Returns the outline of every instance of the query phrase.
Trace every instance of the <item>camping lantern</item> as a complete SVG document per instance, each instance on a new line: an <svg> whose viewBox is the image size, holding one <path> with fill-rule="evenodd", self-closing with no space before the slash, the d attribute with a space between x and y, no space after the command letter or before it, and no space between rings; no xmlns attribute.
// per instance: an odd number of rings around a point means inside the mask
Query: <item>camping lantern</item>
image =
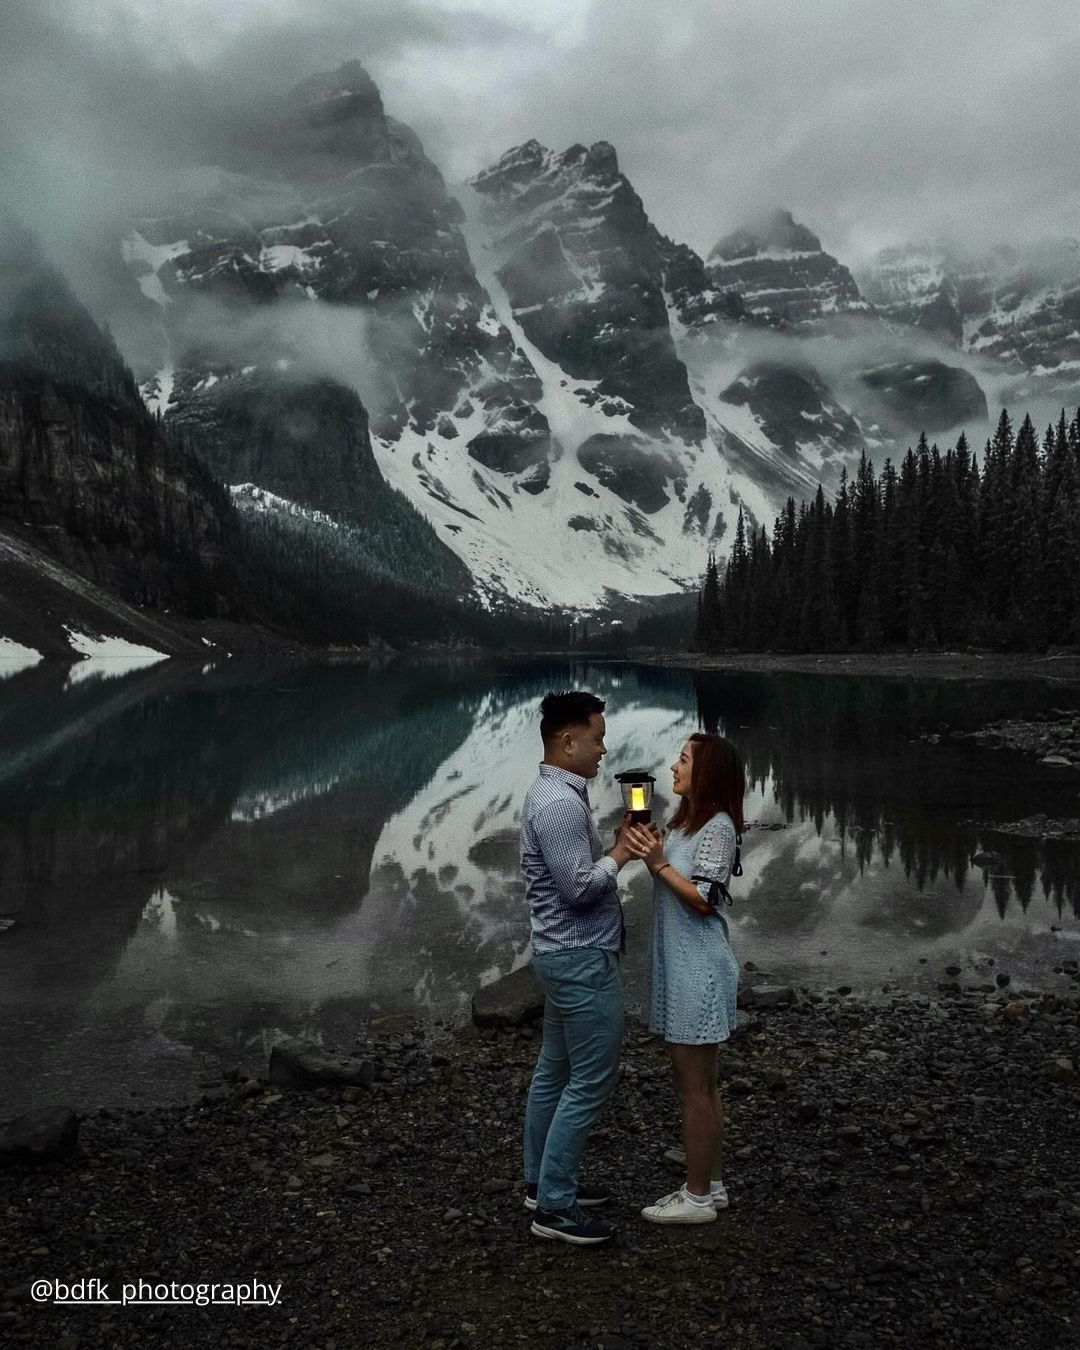
<svg viewBox="0 0 1080 1350"><path fill-rule="evenodd" d="M651 803L656 779L645 770L637 769L623 772L615 775L616 781L620 784L625 809L630 815L631 824L647 824L651 822Z"/></svg>

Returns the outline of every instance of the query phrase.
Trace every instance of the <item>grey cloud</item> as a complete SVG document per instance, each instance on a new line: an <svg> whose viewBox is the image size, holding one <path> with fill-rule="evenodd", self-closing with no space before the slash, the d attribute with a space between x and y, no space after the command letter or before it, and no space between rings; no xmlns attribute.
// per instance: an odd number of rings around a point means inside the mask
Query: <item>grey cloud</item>
<svg viewBox="0 0 1080 1350"><path fill-rule="evenodd" d="M229 146L243 145L262 101L312 73L358 57L378 81L389 113L413 126L449 182L462 181L516 143L534 137L558 150L578 141L610 140L659 228L705 253L721 234L773 204L786 205L849 264L881 244L940 235L974 241L1080 231L1080 198L1073 169L1080 144L1080 106L1073 76L1080 56L1080 11L1073 0L1031 0L1021 7L992 0L780 0L580 1L580 23L565 22L574 0L475 0L469 9L445 0L311 0L299 16L281 0L178 0L169 7L70 0L8 0L0 59L0 206L16 207L69 264L121 206L143 211L167 188L183 193L191 164L226 159Z"/></svg>
<svg viewBox="0 0 1080 1350"><path fill-rule="evenodd" d="M1071 0L1038 0L1020 7L982 0L943 5L936 0L684 0L675 8L647 0L594 0L584 38L575 45L516 63L505 75L496 64L477 73L471 96L437 106L404 83L402 99L423 135L438 122L443 140L456 140L453 164L463 178L515 142L534 136L558 150L575 141L610 140L659 228L707 252L718 236L764 208L784 203L822 235L825 244L854 261L869 248L915 236L950 234L982 243L1005 236L1080 229L1080 197L1071 168L1080 147L1080 106L1073 77L1080 54L1080 11Z"/></svg>

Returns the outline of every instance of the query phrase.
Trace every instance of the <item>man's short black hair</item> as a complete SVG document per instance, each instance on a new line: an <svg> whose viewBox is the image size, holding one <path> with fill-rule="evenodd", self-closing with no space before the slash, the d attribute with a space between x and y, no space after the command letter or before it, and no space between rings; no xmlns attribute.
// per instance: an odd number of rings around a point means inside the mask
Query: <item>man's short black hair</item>
<svg viewBox="0 0 1080 1350"><path fill-rule="evenodd" d="M548 692L541 703L542 719L540 729L542 739L546 742L569 726L586 725L593 714L603 713L606 705L604 701L585 691Z"/></svg>

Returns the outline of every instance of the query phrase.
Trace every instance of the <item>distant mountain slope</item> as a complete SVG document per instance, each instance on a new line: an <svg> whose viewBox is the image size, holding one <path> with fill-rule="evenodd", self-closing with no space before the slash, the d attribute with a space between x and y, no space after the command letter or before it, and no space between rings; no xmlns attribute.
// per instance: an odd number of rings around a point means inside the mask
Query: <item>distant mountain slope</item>
<svg viewBox="0 0 1080 1350"><path fill-rule="evenodd" d="M964 352L1000 366L1003 372L1024 379L1015 385L1014 397L1059 399L1068 404L1075 403L1080 386L1080 240L1069 237L1001 247L981 253L928 243L915 243L882 251L858 276L865 293L883 315L894 321L936 334Z"/></svg>

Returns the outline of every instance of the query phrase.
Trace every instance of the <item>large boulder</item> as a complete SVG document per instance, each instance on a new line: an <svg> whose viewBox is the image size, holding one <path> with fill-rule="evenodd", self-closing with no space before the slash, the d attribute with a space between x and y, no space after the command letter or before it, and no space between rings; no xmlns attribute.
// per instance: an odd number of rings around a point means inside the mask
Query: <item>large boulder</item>
<svg viewBox="0 0 1080 1350"><path fill-rule="evenodd" d="M477 1026L486 1027L519 1026L542 1018L544 1006L544 994L530 965L525 965L517 970L482 987L474 994L472 1002L472 1020Z"/></svg>
<svg viewBox="0 0 1080 1350"><path fill-rule="evenodd" d="M268 1075L271 1083L288 1090L312 1090L319 1087L350 1086L371 1086L375 1079L375 1067L372 1061L328 1052L313 1042L300 1038L287 1038L273 1047L270 1057Z"/></svg>
<svg viewBox="0 0 1080 1350"><path fill-rule="evenodd" d="M0 1131L0 1166L17 1162L50 1162L69 1156L75 1149L78 1137L79 1121L75 1113L67 1108L54 1106L33 1109L11 1120Z"/></svg>

